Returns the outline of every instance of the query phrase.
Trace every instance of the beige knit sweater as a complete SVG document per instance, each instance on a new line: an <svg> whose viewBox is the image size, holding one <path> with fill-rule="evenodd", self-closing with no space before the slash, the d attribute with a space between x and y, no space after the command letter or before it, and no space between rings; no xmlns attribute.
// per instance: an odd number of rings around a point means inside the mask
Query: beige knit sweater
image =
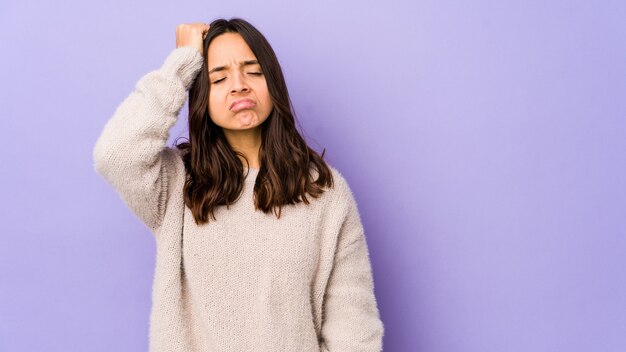
<svg viewBox="0 0 626 352"><path fill-rule="evenodd" d="M150 321L150 352L192 351L317 352L381 351L384 330L375 298L368 249L355 199L344 177L331 165L336 185L310 204L287 205L280 219L254 209L252 192L258 169L250 169L242 195L234 206L217 208L217 220L197 227L183 201L184 169L179 149L166 146L170 127L174 124L187 97L187 92L202 64L203 56L194 47L179 47L170 53L160 69L148 73L139 80L133 92L121 103L105 126L93 149L94 168L113 188L132 212L151 230L156 240L156 266L154 275Z"/></svg>

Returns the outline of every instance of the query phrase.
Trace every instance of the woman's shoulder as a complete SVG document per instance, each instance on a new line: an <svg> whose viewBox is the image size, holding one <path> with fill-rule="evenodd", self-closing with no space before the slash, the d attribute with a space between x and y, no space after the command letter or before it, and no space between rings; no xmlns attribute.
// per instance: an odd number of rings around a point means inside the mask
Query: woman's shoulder
<svg viewBox="0 0 626 352"><path fill-rule="evenodd" d="M342 173L338 168L333 165L327 164L331 172L333 178L334 184L335 184L340 187L346 187L347 183L346 179Z"/></svg>
<svg viewBox="0 0 626 352"><path fill-rule="evenodd" d="M326 197L331 199L333 203L339 202L348 203L353 199L353 194L351 189L346 178L340 170L339 168L326 162L326 164L329 168L332 179L332 186L328 187L325 187L325 191L328 193ZM314 175L313 179L317 179L318 174L316 170L313 170Z"/></svg>
<svg viewBox="0 0 626 352"><path fill-rule="evenodd" d="M161 153L162 157L162 161L168 173L168 177L169 181L173 181L180 182L184 181L184 175L186 175L185 168L183 160L183 156L185 151L178 148L174 146L167 146L163 148Z"/></svg>

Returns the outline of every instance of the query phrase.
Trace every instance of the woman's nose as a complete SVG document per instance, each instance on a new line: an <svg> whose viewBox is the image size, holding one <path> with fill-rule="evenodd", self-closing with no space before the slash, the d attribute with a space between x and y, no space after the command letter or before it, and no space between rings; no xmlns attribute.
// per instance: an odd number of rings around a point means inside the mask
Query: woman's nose
<svg viewBox="0 0 626 352"><path fill-rule="evenodd" d="M232 84L231 88L231 92L245 91L249 90L249 88L244 76L240 73L238 72L232 75L233 79L231 80Z"/></svg>

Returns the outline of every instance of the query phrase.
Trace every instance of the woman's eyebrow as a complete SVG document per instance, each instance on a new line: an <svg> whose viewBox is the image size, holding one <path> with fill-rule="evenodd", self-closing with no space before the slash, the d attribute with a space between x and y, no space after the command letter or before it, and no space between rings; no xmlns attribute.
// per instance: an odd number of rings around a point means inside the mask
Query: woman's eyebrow
<svg viewBox="0 0 626 352"><path fill-rule="evenodd" d="M258 61L256 60L246 60L241 62L238 64L242 67L244 66L258 64ZM229 65L224 65L226 66L219 66L209 70L209 74L211 74L211 73L224 70L230 67Z"/></svg>

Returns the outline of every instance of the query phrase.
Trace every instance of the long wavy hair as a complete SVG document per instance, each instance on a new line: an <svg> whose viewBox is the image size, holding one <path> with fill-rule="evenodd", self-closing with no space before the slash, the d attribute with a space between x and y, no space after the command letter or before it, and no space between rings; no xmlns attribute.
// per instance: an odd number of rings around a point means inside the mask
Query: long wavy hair
<svg viewBox="0 0 626 352"><path fill-rule="evenodd" d="M244 185L244 168L239 155L249 164L244 155L231 147L220 127L213 122L208 113L209 84L207 55L210 42L219 35L229 32L239 33L255 55L264 73L273 105L271 113L261 126L262 139L259 154L260 166L254 186L254 207L266 213L274 213L280 220L282 205L301 203L309 204L307 194L316 199L324 192L324 187L332 187L334 182L330 168L323 159L325 148L321 156L309 147L296 128L294 114L281 67L273 50L266 38L250 23L240 18L218 19L212 22L204 40L203 53L204 58L201 70L189 89L189 141L176 145L182 152L187 176L184 187L184 201L191 211L197 224L209 223L209 218L216 220L215 211L217 206L234 204L241 195ZM316 172L317 180L312 178Z"/></svg>

